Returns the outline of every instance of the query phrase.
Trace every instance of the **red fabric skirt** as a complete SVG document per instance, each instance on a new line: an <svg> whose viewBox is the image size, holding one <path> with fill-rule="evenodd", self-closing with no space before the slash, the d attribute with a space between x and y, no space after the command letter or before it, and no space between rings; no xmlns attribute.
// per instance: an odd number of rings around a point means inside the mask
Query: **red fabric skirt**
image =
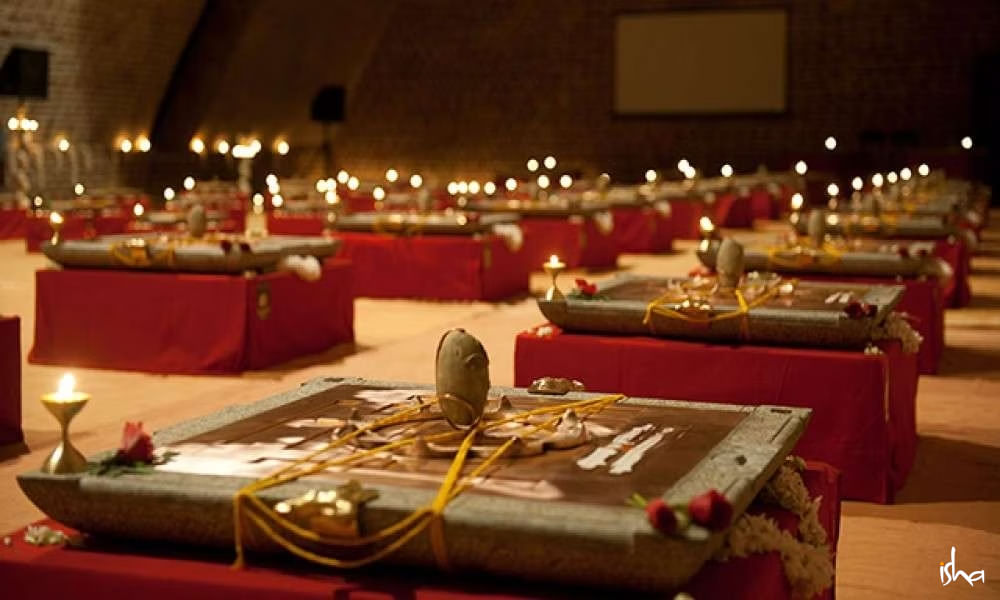
<svg viewBox="0 0 1000 600"><path fill-rule="evenodd" d="M36 320L34 342L28 360L33 363L170 373L212 374L264 368L308 354L321 352L341 343L353 342L353 291L350 262L342 259L326 260L320 281L307 282L288 272L273 272L254 277L198 274L151 273L119 270L41 270L36 273Z"/></svg>
<svg viewBox="0 0 1000 600"><path fill-rule="evenodd" d="M798 278L805 280L853 282L886 285L901 285L905 287L905 292L895 311L906 313L912 326L924 338L917 358L919 374L936 374L945 345L944 334L944 320L945 308L942 283L935 278L921 279L903 279L899 280L869 277L849 277L834 275L827 276L819 275L804 275Z"/></svg>
<svg viewBox="0 0 1000 600"><path fill-rule="evenodd" d="M701 217L708 214L705 204L699 200L685 199L674 199L670 200L671 208L671 218L673 239L697 240L701 237L699 225Z"/></svg>
<svg viewBox="0 0 1000 600"><path fill-rule="evenodd" d="M521 219L519 223L524 233L524 244L523 253L530 270L541 270L541 265L555 253L570 269L577 268L604 269L615 268L620 251L616 236L617 224L614 230L606 234L600 231L592 218L542 218L528 217Z"/></svg>
<svg viewBox="0 0 1000 600"><path fill-rule="evenodd" d="M27 218L27 212L21 209L0 209L0 240L7 239L14 239L24 237Z"/></svg>
<svg viewBox="0 0 1000 600"><path fill-rule="evenodd" d="M424 235L404 236L376 233L340 232L336 236L344 241L341 254L353 262L356 295L365 297L442 299L447 300L496 300L528 293L529 269L524 257L525 248L513 252L500 236Z"/></svg>
<svg viewBox="0 0 1000 600"><path fill-rule="evenodd" d="M21 421L21 360L20 337L20 319L16 316L0 316L0 445L19 442L23 440Z"/></svg>
<svg viewBox="0 0 1000 600"><path fill-rule="evenodd" d="M813 409L812 419L795 452L805 458L829 463L843 472L843 492L845 498L888 503L904 482L914 459L917 440L915 418L917 371L916 355L904 354L896 341L883 343L884 354L866 355L861 352L743 345L734 346L643 337L566 334L552 326L552 334L540 336L534 330L517 335L515 350L515 385L528 387L534 379L546 376L566 377L581 380L589 390L648 397L732 404L798 406Z"/></svg>
<svg viewBox="0 0 1000 600"><path fill-rule="evenodd" d="M324 216L309 214L276 213L272 212L268 214L268 233L279 235L295 235L318 236L323 234L326 225Z"/></svg>
<svg viewBox="0 0 1000 600"><path fill-rule="evenodd" d="M718 195L714 206L715 210L713 220L715 224L730 228L752 228L753 224L752 220L751 199L750 195L742 196L734 192L728 192Z"/></svg>
<svg viewBox="0 0 1000 600"><path fill-rule="evenodd" d="M750 211L752 220L773 220L778 218L780 211L778 205L779 199L775 198L764 188L754 188L750 194Z"/></svg>
<svg viewBox="0 0 1000 600"><path fill-rule="evenodd" d="M943 291L945 306L955 308L967 306L971 301L971 288L969 283L971 254L966 243L960 239L938 240L935 244L934 254L947 262L954 272L954 277L946 283Z"/></svg>
<svg viewBox="0 0 1000 600"><path fill-rule="evenodd" d="M627 206L613 208L614 228L614 236L618 242L621 251L631 253L666 253L672 251L672 231L671 218L650 206Z"/></svg>
<svg viewBox="0 0 1000 600"><path fill-rule="evenodd" d="M583 597L615 597L625 594L620 589L568 589L550 584L521 582L507 578L445 574L393 566L377 566L358 571L340 572L300 562L284 562L285 568L260 565L261 559L250 556L250 566L241 570L231 569L232 553L166 548L159 544L90 542L86 549L70 549L59 546L36 547L23 541L23 530L11 533L12 547L0 550L0 582L16 597L93 599L140 597L144 600L271 600L276 598L302 600L348 599L483 600ZM779 555L773 552L720 562L709 561L683 589L697 599L722 598L740 600L780 600L792 598ZM818 516L835 552L839 533L840 512L837 471L826 465L812 462L802 476L811 497L823 496ZM798 517L781 509L753 504L747 512L771 516L783 530L797 528ZM71 535L75 532L52 521L42 521ZM832 587L816 598L827 600L835 597Z"/></svg>

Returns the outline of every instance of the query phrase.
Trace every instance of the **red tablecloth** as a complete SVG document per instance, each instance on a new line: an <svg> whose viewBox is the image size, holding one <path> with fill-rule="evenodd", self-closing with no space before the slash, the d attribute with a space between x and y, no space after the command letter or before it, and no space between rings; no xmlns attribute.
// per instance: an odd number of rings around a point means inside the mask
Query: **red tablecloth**
<svg viewBox="0 0 1000 600"><path fill-rule="evenodd" d="M333 259L326 261L320 281L307 282L288 272L275 272L254 277L193 274L149 273L113 270L39 270L36 275L36 319L34 343L28 362L166 373L221 373L263 368L309 354L316 353L353 340L353 293L351 264L346 260Z"/></svg>
<svg viewBox="0 0 1000 600"><path fill-rule="evenodd" d="M896 310L908 314L911 325L924 338L917 358L919 374L936 374L945 344L944 335L944 320L945 306L943 296L943 284L935 278L919 279L894 279L867 277L823 276L811 274L798 277L805 280L855 282L888 285L903 285L906 289Z"/></svg>
<svg viewBox="0 0 1000 600"><path fill-rule="evenodd" d="M713 220L715 224L730 228L753 228L753 216L751 210L751 195L742 196L734 191L719 194L714 205L714 215Z"/></svg>
<svg viewBox="0 0 1000 600"><path fill-rule="evenodd" d="M651 206L627 206L617 207L612 210L614 221L614 235L622 252L637 253L664 253L672 251L672 230L671 217L662 213Z"/></svg>
<svg viewBox="0 0 1000 600"><path fill-rule="evenodd" d="M606 234L601 232L592 218L573 217L567 218L545 218L527 217L521 219L520 224L524 234L524 244L523 253L527 264L531 270L541 270L541 265L548 260L551 255L556 254L570 268L591 268L595 269L614 268L620 252L615 229Z"/></svg>
<svg viewBox="0 0 1000 600"><path fill-rule="evenodd" d="M954 278L946 283L943 292L945 306L955 308L967 306L971 300L971 288L969 283L971 254L967 245L961 238L945 240L938 240L935 244L934 254L947 262L954 272Z"/></svg>
<svg viewBox="0 0 1000 600"><path fill-rule="evenodd" d="M700 218L708 213L706 206L702 201L697 199L676 198L670 200L672 230L674 239L700 239L701 235L699 227Z"/></svg>
<svg viewBox="0 0 1000 600"><path fill-rule="evenodd" d="M915 401L918 374L915 355L903 354L897 342L883 343L885 354L867 355L861 352L756 346L733 346L641 337L565 334L552 326L552 335L538 336L534 330L517 335L515 351L515 384L524 387L540 376L559 376L582 380L588 390L623 393L629 395L734 404L800 406L813 409L813 417L795 452L807 459L825 461L843 472L844 498L891 503L895 490L902 486L911 467L916 449Z"/></svg>
<svg viewBox="0 0 1000 600"><path fill-rule="evenodd" d="M268 232L272 234L318 236L323 234L326 223L324 217L316 214L299 214L279 212L270 212L268 216Z"/></svg>
<svg viewBox="0 0 1000 600"><path fill-rule="evenodd" d="M92 217L86 217L75 215L68 215L64 217L64 222L61 232L62 239L87 239L102 235L125 233L131 218L124 214L100 215ZM33 214L28 217L25 226L25 235L26 251L31 252L40 252L42 242L51 239L53 232L50 225L48 214L38 215Z"/></svg>
<svg viewBox="0 0 1000 600"><path fill-rule="evenodd" d="M448 575L389 566L342 573L297 562L282 562L283 568L254 564L239 571L231 568L232 553L173 549L155 545L91 542L87 549L68 549L61 546L36 547L23 541L23 530L11 533L12 547L0 547L0 583L16 597L89 599L140 597L144 600L198 600L347 599L480 600L638 596L622 590L576 589L483 576ZM780 600L792 597L777 552L718 563L710 561L683 589L699 600L719 598L734 600ZM838 473L827 465L813 463L802 475L812 497L822 496L819 513L820 523L826 528L835 552L839 531ZM771 515L786 531L797 525L797 518L789 512L754 504L749 510L753 513ZM51 521L41 522L73 535L74 531ZM817 598L832 599L835 593L832 587Z"/></svg>
<svg viewBox="0 0 1000 600"><path fill-rule="evenodd" d="M20 319L16 316L0 316L0 445L19 442L23 440L23 436L21 424L21 361L20 338Z"/></svg>
<svg viewBox="0 0 1000 600"><path fill-rule="evenodd" d="M405 236L378 233L341 232L336 235L344 242L341 254L355 264L354 277L356 295L365 297L441 299L446 300L496 300L527 293L529 288L529 269L524 257L524 247L518 251L511 250L504 239L498 236L425 235Z"/></svg>
<svg viewBox="0 0 1000 600"><path fill-rule="evenodd" d="M751 190L750 197L750 211L752 220L773 220L779 218L778 199L773 197L765 188L758 187Z"/></svg>
<svg viewBox="0 0 1000 600"><path fill-rule="evenodd" d="M27 218L27 214L25 210L19 209L0 209L0 240L5 239L14 239L24 237Z"/></svg>

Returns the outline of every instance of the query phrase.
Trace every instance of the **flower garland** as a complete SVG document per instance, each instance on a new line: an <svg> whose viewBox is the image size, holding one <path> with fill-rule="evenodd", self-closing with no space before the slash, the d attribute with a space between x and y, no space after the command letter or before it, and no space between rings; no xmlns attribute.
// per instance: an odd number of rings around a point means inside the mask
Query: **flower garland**
<svg viewBox="0 0 1000 600"><path fill-rule="evenodd" d="M780 554L786 578L791 586L793 595L800 598L810 598L833 585L834 568L826 532L819 522L818 510L823 497L811 499L798 471L805 467L801 459L790 458L776 473L764 488L758 498L765 502L777 505L796 514L799 518L797 536L781 529L773 519L760 515L742 515L729 530L725 544L716 555L717 560L726 560L730 557L745 557L750 554L776 551Z"/></svg>
<svg viewBox="0 0 1000 600"><path fill-rule="evenodd" d="M874 330L873 335L874 339L896 339L900 340L902 348L905 353L913 354L918 352L923 341L923 336L911 326L908 320L909 316L905 313L891 312L886 318L882 324Z"/></svg>

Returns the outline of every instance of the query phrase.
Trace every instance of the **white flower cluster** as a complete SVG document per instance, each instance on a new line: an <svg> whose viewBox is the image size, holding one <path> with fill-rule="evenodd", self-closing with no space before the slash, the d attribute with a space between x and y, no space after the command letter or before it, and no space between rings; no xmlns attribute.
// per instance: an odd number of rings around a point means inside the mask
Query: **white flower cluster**
<svg viewBox="0 0 1000 600"><path fill-rule="evenodd" d="M524 242L524 238L523 231L520 226L515 223L500 223L493 226L493 232L504 240L508 248L512 252L519 252Z"/></svg>
<svg viewBox="0 0 1000 600"><path fill-rule="evenodd" d="M827 540L827 533L819 522L818 511L822 498L811 499L799 473L793 465L800 463L782 465L762 491L760 497L763 501L777 504L799 516L798 536L802 541L790 533L779 528L774 520L764 516L743 514L730 529L725 545L716 557L723 560L731 556L744 557L750 554L777 551L781 557L785 575L791 586L794 596L800 598L810 598L833 585L834 568Z"/></svg>
<svg viewBox="0 0 1000 600"><path fill-rule="evenodd" d="M917 353L924 338L909 324L906 313L891 312L880 327L875 330L874 335L875 339L897 339L901 341L902 348L904 352L911 354Z"/></svg>
<svg viewBox="0 0 1000 600"><path fill-rule="evenodd" d="M318 260L312 256L305 256L291 255L285 257L280 260L277 266L277 270L292 272L304 280L311 282L318 281L322 275L322 268Z"/></svg>

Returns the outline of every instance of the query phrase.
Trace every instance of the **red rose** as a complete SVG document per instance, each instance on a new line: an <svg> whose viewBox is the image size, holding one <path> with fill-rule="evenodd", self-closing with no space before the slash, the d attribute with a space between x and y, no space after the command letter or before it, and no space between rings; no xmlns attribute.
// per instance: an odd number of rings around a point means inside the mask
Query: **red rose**
<svg viewBox="0 0 1000 600"><path fill-rule="evenodd" d="M239 245L242 253L248 253L252 252L252 248L249 243L245 241L241 241Z"/></svg>
<svg viewBox="0 0 1000 600"><path fill-rule="evenodd" d="M897 252L900 257L905 259L910 257L910 252L908 247L904 246L900 246L897 251Z"/></svg>
<svg viewBox="0 0 1000 600"><path fill-rule="evenodd" d="M228 240L220 240L219 244L224 253L228 254L232 248L232 242Z"/></svg>
<svg viewBox="0 0 1000 600"><path fill-rule="evenodd" d="M678 521L674 511L659 497L648 502L645 507L646 514L651 525L662 534L667 535L673 534L677 530Z"/></svg>
<svg viewBox="0 0 1000 600"><path fill-rule="evenodd" d="M153 461L154 457L154 448L150 435L143 430L142 422L133 423L131 422L125 422L121 443L116 456L117 461L127 463L144 462L148 463Z"/></svg>
<svg viewBox="0 0 1000 600"><path fill-rule="evenodd" d="M713 488L707 492L691 499L688 508L689 513L693 521L711 530L721 530L728 526L732 518L732 507L726 497Z"/></svg>
<svg viewBox="0 0 1000 600"><path fill-rule="evenodd" d="M876 305L862 302L856 300L852 300L843 309L849 318L854 319L859 319L865 317L873 317L877 314L878 308Z"/></svg>
<svg viewBox="0 0 1000 600"><path fill-rule="evenodd" d="M579 291L582 295L590 297L594 296L597 292L597 288L596 284L589 283L585 279L579 278L574 281Z"/></svg>

